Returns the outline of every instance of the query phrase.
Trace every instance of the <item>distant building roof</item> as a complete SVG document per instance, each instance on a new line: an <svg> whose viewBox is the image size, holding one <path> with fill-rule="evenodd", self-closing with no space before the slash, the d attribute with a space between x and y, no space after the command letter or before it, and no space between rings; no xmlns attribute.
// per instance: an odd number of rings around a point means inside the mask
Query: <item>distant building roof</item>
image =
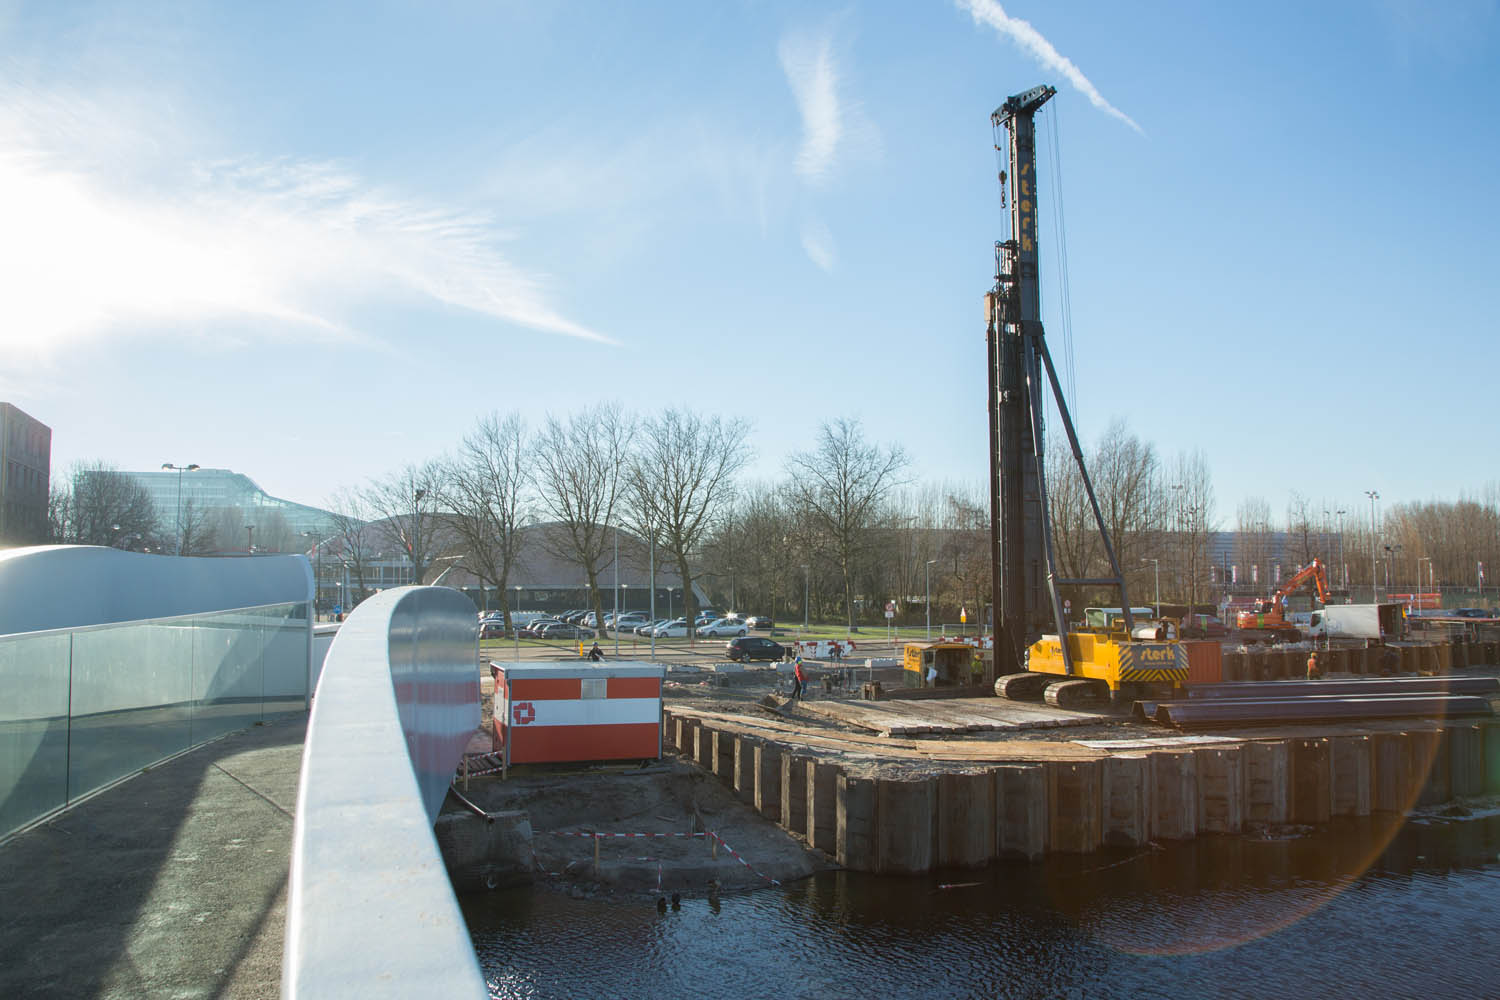
<svg viewBox="0 0 1500 1000"><path fill-rule="evenodd" d="M149 494L160 518L168 525L174 521L179 504L191 503L200 510L234 508L251 518L258 512L277 512L294 532L327 532L331 527L333 515L327 510L271 496L246 475L226 469L200 468L192 471L162 470L122 473L141 485Z"/></svg>

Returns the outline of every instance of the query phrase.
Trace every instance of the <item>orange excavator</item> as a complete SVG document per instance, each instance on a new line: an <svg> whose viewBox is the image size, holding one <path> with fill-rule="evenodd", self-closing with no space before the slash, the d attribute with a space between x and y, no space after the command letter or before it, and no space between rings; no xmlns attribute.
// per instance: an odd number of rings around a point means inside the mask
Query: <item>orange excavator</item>
<svg viewBox="0 0 1500 1000"><path fill-rule="evenodd" d="M1330 596L1324 564L1315 557L1309 564L1298 572L1269 599L1258 601L1254 610L1239 612L1236 618L1239 640L1252 643L1261 640L1272 642L1295 642L1302 638L1301 633L1294 623L1287 620L1285 613L1285 602L1288 597L1311 580L1315 586L1319 601L1326 605Z"/></svg>

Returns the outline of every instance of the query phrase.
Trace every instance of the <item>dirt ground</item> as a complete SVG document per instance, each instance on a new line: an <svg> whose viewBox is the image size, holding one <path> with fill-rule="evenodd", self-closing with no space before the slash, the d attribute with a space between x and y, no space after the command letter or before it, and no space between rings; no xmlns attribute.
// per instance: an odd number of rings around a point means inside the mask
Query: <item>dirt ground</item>
<svg viewBox="0 0 1500 1000"><path fill-rule="evenodd" d="M687 763L671 758L655 764L526 766L513 769L505 781L497 777L472 780L468 798L488 811L525 809L531 820L538 881L581 894L678 892L685 898L796 881L832 864L830 860L761 817L712 776ZM595 838L598 833L598 869L594 864Z"/></svg>

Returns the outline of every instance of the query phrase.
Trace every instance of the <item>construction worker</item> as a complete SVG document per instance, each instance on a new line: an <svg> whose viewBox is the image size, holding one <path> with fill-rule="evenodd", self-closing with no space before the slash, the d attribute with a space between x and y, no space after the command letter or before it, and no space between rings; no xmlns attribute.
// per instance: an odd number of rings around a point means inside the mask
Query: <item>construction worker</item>
<svg viewBox="0 0 1500 1000"><path fill-rule="evenodd" d="M806 677L803 666L802 658L799 653L796 657L793 664L793 674L794 680L791 700L797 700L801 698L804 688Z"/></svg>
<svg viewBox="0 0 1500 1000"><path fill-rule="evenodd" d="M597 642L594 642L587 654L587 658L594 663L602 660L604 655Z"/></svg>
<svg viewBox="0 0 1500 1000"><path fill-rule="evenodd" d="M1306 662L1306 679L1310 681L1317 680L1321 678L1317 651L1312 651L1309 656Z"/></svg>

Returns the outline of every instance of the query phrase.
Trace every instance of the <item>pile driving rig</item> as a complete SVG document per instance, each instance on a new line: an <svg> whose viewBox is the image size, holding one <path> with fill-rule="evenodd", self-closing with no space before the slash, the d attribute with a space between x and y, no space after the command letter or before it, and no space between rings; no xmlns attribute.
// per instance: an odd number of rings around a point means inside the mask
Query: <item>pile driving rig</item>
<svg viewBox="0 0 1500 1000"><path fill-rule="evenodd" d="M1042 85L1008 99L992 116L997 151L1008 152L1009 171L999 173L1010 207L1010 238L996 244L996 282L985 298L989 390L990 472L995 650L996 694L1014 698L1043 696L1054 705L1107 695L1120 699L1152 694L1187 681L1187 652L1155 624L1139 630L1130 611L1125 582L1108 534L1044 335L1039 301L1035 114L1057 91ZM1045 393L1049 385L1083 482L1111 575L1097 578L1062 578L1058 569L1048 508L1044 438ZM1060 591L1061 586L1106 586L1118 589L1124 627L1070 631ZM1001 127L1009 134L1007 149L998 144Z"/></svg>

